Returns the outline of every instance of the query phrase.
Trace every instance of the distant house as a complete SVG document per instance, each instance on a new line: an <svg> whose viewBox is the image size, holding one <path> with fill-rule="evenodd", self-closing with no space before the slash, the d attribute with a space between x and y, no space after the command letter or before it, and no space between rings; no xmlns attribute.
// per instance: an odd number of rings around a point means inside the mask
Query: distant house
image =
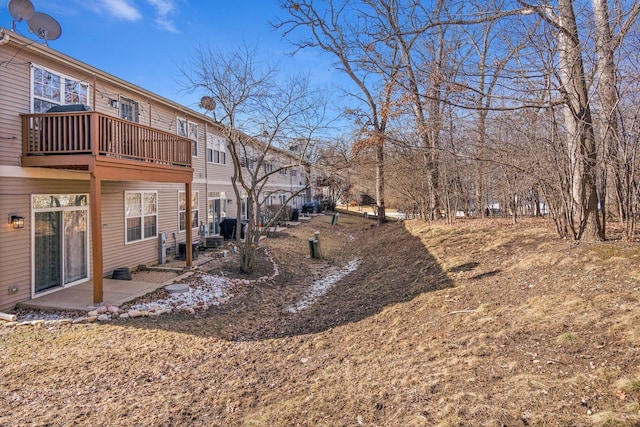
<svg viewBox="0 0 640 427"><path fill-rule="evenodd" d="M7 221L0 229L0 309L92 279L94 304L103 301L103 279L116 268L158 263L160 235L165 235L168 247L175 248L183 241L188 248L202 234L219 234L219 222L226 217L246 217L246 202L238 216L232 184L233 165L227 152L223 129L211 118L10 31L0 28L0 211ZM284 176L269 185L279 191L306 185L304 177ZM191 264L191 251L187 251L186 264Z"/></svg>

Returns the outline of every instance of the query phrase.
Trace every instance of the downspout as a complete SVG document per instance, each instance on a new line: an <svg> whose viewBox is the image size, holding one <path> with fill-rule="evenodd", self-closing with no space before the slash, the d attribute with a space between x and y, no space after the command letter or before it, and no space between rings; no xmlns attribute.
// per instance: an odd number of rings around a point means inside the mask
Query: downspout
<svg viewBox="0 0 640 427"><path fill-rule="evenodd" d="M204 126L205 146L204 158L205 156L205 231L206 229L205 235L209 236L210 231L209 227L208 218L209 213L208 210L209 209L208 202L209 198L208 197L209 192L208 169L208 143L207 139L208 131L208 124L205 120Z"/></svg>

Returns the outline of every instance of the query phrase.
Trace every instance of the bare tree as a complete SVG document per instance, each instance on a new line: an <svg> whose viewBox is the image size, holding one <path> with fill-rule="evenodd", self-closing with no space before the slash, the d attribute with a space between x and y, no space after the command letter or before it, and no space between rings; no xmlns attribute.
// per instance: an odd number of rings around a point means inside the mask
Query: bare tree
<svg viewBox="0 0 640 427"><path fill-rule="evenodd" d="M619 23L619 32L614 35L608 2L604 0L592 0L595 35L595 47L597 58L596 81L600 107L599 121L600 137L603 149L604 165L602 169L603 176L601 180L600 192L601 200L607 200L607 189L608 175L612 175L619 216L626 226L626 237L631 238L634 233L634 225L633 192L630 178L632 165L626 155L628 151L624 145L626 141L623 132L623 115L620 109L620 101L615 55L623 39L630 30L640 14L640 3L636 3L628 12L626 20ZM602 223L604 231L607 210L602 208Z"/></svg>
<svg viewBox="0 0 640 427"><path fill-rule="evenodd" d="M228 151L234 167L231 179L237 202L237 212L241 211L242 197L246 198L249 208L244 241L241 239L240 224L236 228L236 238L240 251L240 271L250 273L253 269L257 245L262 232L258 218L266 201L263 191L270 178L287 169L301 169L306 166L305 157L313 140L313 132L319 128L317 120L321 121L323 116L312 115L309 111L322 109L317 97L313 97L306 76L296 76L280 79L276 68L266 63L259 63L257 51L244 45L227 51L201 47L195 50L187 66L182 69L185 89L191 92L200 92L214 100L215 105L212 112L226 138ZM265 230L277 219L289 200L301 193L304 189L288 194L286 201L264 226ZM283 149L293 140L298 141L298 147L294 153Z"/></svg>
<svg viewBox="0 0 640 427"><path fill-rule="evenodd" d="M378 225L385 222L385 176L384 172L386 135L388 123L392 112L392 98L398 77L399 69L399 46L395 43L375 37L377 26L368 19L352 19L363 11L356 8L361 4L353 5L347 0L330 0L319 6L311 0L282 0L281 7L289 13L289 17L275 24L275 28L281 30L285 37L289 38L297 49L310 48L319 48L333 56L340 70L348 76L358 89L357 93L349 92L350 96L356 100L356 105L349 110L360 130L359 140L354 149L363 149L373 147L376 153L376 195L378 218ZM296 31L299 38L293 38Z"/></svg>
<svg viewBox="0 0 640 427"><path fill-rule="evenodd" d="M339 137L335 140L331 141L326 141L322 144L316 145L317 149L317 154L313 163L319 175L317 185L322 190L323 196L323 200L334 206L340 201L349 203L349 197L353 184L353 180L354 168L352 147L344 137Z"/></svg>

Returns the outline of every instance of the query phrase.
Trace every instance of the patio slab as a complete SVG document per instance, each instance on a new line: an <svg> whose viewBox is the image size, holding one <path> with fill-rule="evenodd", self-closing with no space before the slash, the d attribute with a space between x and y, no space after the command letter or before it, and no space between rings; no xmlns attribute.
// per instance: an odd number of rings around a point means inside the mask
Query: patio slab
<svg viewBox="0 0 640 427"><path fill-rule="evenodd" d="M93 304L93 282L89 281L20 303L16 306L23 308L36 309L46 311L68 310L75 311L91 311L97 306L105 304L109 304L117 306L124 304L173 282L193 274L191 271L162 283L153 283L130 280L125 280L103 279L103 304Z"/></svg>

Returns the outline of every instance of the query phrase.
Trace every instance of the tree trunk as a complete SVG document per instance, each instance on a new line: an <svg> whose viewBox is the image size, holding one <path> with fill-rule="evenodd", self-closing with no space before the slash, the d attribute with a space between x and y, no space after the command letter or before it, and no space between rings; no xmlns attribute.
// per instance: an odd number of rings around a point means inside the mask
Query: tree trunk
<svg viewBox="0 0 640 427"><path fill-rule="evenodd" d="M613 37L609 19L609 8L607 0L592 0L596 34L595 41L597 56L597 75L598 81L597 85L601 109L601 136L603 147L603 155L604 159L602 167L603 180L602 184L602 199L604 200L608 187L607 176L612 176L620 220L626 223L631 214L630 210L631 204L625 189L627 169L627 163L624 158L620 158L618 143L623 140L620 136L619 116L619 98L617 88L616 69L614 59L615 48L613 44ZM602 211L603 231L605 225L606 211L603 206Z"/></svg>
<svg viewBox="0 0 640 427"><path fill-rule="evenodd" d="M386 220L385 204L384 197L384 140L380 140L376 148L376 191L377 213L377 224L380 225L384 224Z"/></svg>
<svg viewBox="0 0 640 427"><path fill-rule="evenodd" d="M603 238L598 210L597 187L596 182L597 162L596 144L588 95L588 90L585 78L581 47L576 20L571 0L558 0L560 14L558 42L560 51L560 74L567 102L565 106L565 124L567 132L567 146L569 153L571 165L572 189L572 203L570 215L574 218L572 223L578 226L574 230L575 239L598 240Z"/></svg>

